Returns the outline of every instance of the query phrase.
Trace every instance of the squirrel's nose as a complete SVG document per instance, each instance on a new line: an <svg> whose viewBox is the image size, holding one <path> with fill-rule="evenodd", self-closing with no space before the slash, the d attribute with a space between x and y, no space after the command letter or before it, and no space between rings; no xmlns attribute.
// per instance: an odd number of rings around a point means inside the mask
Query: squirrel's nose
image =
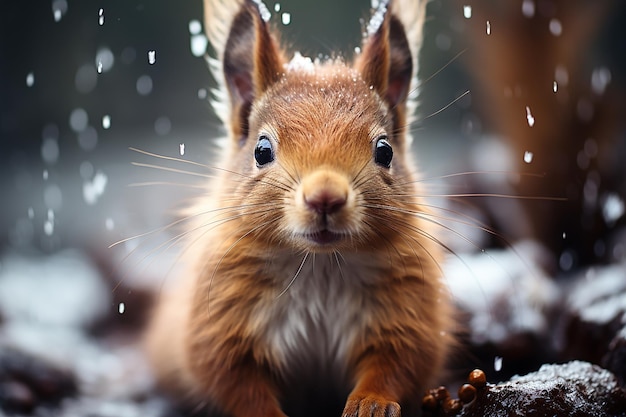
<svg viewBox="0 0 626 417"><path fill-rule="evenodd" d="M335 213L341 210L347 203L350 190L349 184L343 175L327 170L321 170L305 177L302 184L302 196L304 203L308 209L317 213L326 215Z"/></svg>
<svg viewBox="0 0 626 417"><path fill-rule="evenodd" d="M323 190L318 190L310 195L304 195L304 200L308 208L320 214L332 214L337 212L346 204L347 196L345 193L337 192L335 190L321 189Z"/></svg>

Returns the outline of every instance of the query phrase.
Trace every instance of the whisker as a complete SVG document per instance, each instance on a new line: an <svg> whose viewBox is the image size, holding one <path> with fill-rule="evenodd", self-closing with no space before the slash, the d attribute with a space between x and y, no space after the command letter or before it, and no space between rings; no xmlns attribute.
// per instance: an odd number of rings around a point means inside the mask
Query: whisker
<svg viewBox="0 0 626 417"><path fill-rule="evenodd" d="M461 193L439 194L428 193L420 194L396 194L392 196L395 198L405 198L409 199L420 198L420 199L427 198L454 198L477 197L488 197L508 199L533 200L548 201L568 201L567 197L540 196L528 195L521 195L498 193L477 193L472 192L468 193ZM372 199L384 199L384 197L377 196L372 194Z"/></svg>
<svg viewBox="0 0 626 417"><path fill-rule="evenodd" d="M444 111L470 93L470 90L466 90L466 91L454 99L449 103L440 109L424 117L417 121L415 122L419 123L423 122L423 121L428 119L439 114Z"/></svg>
<svg viewBox="0 0 626 417"><path fill-rule="evenodd" d="M393 249L396 254L398 258L402 260L404 264L404 268L406 269L406 265L402 256L402 255L392 242L384 234L379 231L377 227L363 219L363 223L378 236L386 242L387 249L389 253L389 248ZM368 216L375 218L375 214L369 213ZM392 260L391 253L389 254L389 259Z"/></svg>
<svg viewBox="0 0 626 417"><path fill-rule="evenodd" d="M396 227L388 223L387 227L394 231L407 243L416 259L417 259L420 265L421 275L423 278L425 275L424 266L420 256L418 254L412 242L418 246L432 259L439 270L443 275L443 271L438 261L434 257L425 247L420 240L409 234L405 232L400 228L396 228ZM384 215L379 218L384 219Z"/></svg>
<svg viewBox="0 0 626 417"><path fill-rule="evenodd" d="M504 239L503 237L494 231L486 227L470 222L439 216L435 214L400 208L398 207L383 205L368 205L366 206L378 210L382 210L393 211L414 216L442 228L443 229L452 233L477 249L484 252L485 250L468 237L435 219L438 218L446 220L456 221L461 224L472 226L479 230L481 230L491 234L499 238ZM427 237L451 253L455 252L441 240L409 223L405 221L397 219L393 220L400 222L414 231L425 237Z"/></svg>
<svg viewBox="0 0 626 417"><path fill-rule="evenodd" d="M164 231L172 227L185 221L187 219L183 218L184 219L179 219L164 226L136 235L119 240L109 245L108 248L109 249L132 240L138 239L149 235Z"/></svg>
<svg viewBox="0 0 626 417"><path fill-rule="evenodd" d="M205 189L206 187L205 185L195 184L190 184L173 182L163 181L152 181L148 182L131 183L126 186L131 187L137 187L160 186L170 186L181 187L192 188Z"/></svg>
<svg viewBox="0 0 626 417"><path fill-rule="evenodd" d="M168 272L168 275L177 262L178 263L188 250L196 245L200 239L201 239L212 230L227 223L250 213L242 213L237 215L203 224L178 235L177 240L178 242L188 235L203 230L200 234L192 240L189 240L187 244L182 248ZM271 210L267 210L263 212L268 212ZM232 237L232 234L228 235ZM172 244L178 243L176 242Z"/></svg>
<svg viewBox="0 0 626 417"><path fill-rule="evenodd" d="M480 253L486 256L503 270L505 274L509 275L514 285L516 285L515 281L505 267L492 255L488 251L481 247L468 237L448 226L428 216L436 217L429 213L419 213L408 210L400 209L396 210L407 214L411 214L419 218L454 234L472 246L479 250ZM394 222L399 224L409 230L413 231L435 243L452 255L461 263L472 276L475 282L479 283L480 281L468 263L454 250L440 239L429 233L404 220L394 218ZM531 267L523 258L519 251L502 236L489 228L480 226L475 226L501 239L526 267L529 271L533 271ZM486 301L487 297L482 286L478 285L479 290ZM397 209L395 207L385 207L389 210ZM379 216L382 220L387 220L385 216ZM495 316L494 312L490 311L491 316ZM439 269L445 276L445 272L440 268ZM399 228L398 233L404 233ZM414 240L419 244L415 237Z"/></svg>
<svg viewBox="0 0 626 417"><path fill-rule="evenodd" d="M251 234L260 229L268 226L272 224L277 222L277 219L271 221L266 224L262 223L253 228L249 230L241 236L234 242L231 244L220 258L215 267L209 281L209 286L207 290L207 313L210 317L211 302L210 297L210 293L218 270L224 260L233 249L244 239Z"/></svg>
<svg viewBox="0 0 626 417"><path fill-rule="evenodd" d="M214 175L204 174L191 171L174 168L161 166L152 164L136 162L131 162L131 164L135 166L154 169L182 174L201 177L206 178L214 178Z"/></svg>
<svg viewBox="0 0 626 417"><path fill-rule="evenodd" d="M309 255L309 252L306 252L301 263L300 263L299 267L293 277L288 284L278 295L275 299L279 299L282 296L289 290L296 280L302 269Z"/></svg>
<svg viewBox="0 0 626 417"><path fill-rule="evenodd" d="M387 222L386 227L388 227L402 237L404 240L408 239L418 245L434 262L441 273L443 274L443 271L437 259L430 253L419 239L405 232L400 228L395 227L390 220L391 220L390 216L381 215L372 213L368 215L370 216ZM445 248L444 244L432 235L408 223L397 219L392 219L396 222L400 222L404 226L408 226L410 230L414 231L420 235L433 241L437 244L441 244ZM408 242L409 246L419 261L420 257L415 250L415 248ZM420 260L420 266L422 270L422 275L424 275L423 265ZM447 248L447 250L451 250L451 248Z"/></svg>
<svg viewBox="0 0 626 417"><path fill-rule="evenodd" d="M291 192L295 190L293 186L285 182L281 181L275 178L270 178L273 182L258 178L248 177L251 179L258 182L268 185L269 185L278 189L285 192ZM298 183L295 181L294 179L294 183Z"/></svg>
<svg viewBox="0 0 626 417"><path fill-rule="evenodd" d="M493 193L461 193L457 194L427 194L421 195L417 194L412 197L429 197L452 198L475 197L491 197L507 199L531 200L550 201L567 201L567 198L563 197L535 196L524 196L507 194Z"/></svg>
<svg viewBox="0 0 626 417"><path fill-rule="evenodd" d="M448 174L440 175L441 176L422 177L412 182L419 183L431 181L448 179L452 178L461 177L483 175L512 175L524 177L545 178L546 174L544 173L514 172L516 171L502 171L495 170L491 171L469 171L457 173ZM406 182L401 184L403 185L411 183L410 182Z"/></svg>
<svg viewBox="0 0 626 417"><path fill-rule="evenodd" d="M278 163L278 164L283 170L287 175L292 182L294 184L298 184L300 181L295 178L295 174L294 176L279 160Z"/></svg>
<svg viewBox="0 0 626 417"><path fill-rule="evenodd" d="M367 207L373 208L377 210L382 210L393 211L414 216L430 223L438 226L454 234L479 250L485 250L466 236L432 217L437 217L446 220L450 220L454 221L456 219L450 218L445 218L432 213L418 211L400 208L398 207L383 205L372 205L368 204ZM470 222L466 222L459 220L458 223L476 227L478 230L482 230L488 233L494 233L497 237L501 237L488 228L484 228ZM411 230L421 232L419 234L426 233L409 223L401 220L395 219L396 221L400 221L405 225L411 228ZM447 250L451 251L451 249L442 245Z"/></svg>
<svg viewBox="0 0 626 417"><path fill-rule="evenodd" d="M167 156L147 151L132 147L129 147L129 150L142 154L160 159L178 162L184 163L208 169L212 169L212 167L208 165L176 157Z"/></svg>
<svg viewBox="0 0 626 417"><path fill-rule="evenodd" d="M445 216L437 213L429 212L422 212L421 214L425 216L429 216L463 225L472 227L477 230L485 232L503 241L503 243L509 244L509 242L501 235L484 223L464 213L451 209L428 204L420 204L421 206L431 208L431 209L443 211L459 217ZM465 219L467 220L462 220L461 218Z"/></svg>
<svg viewBox="0 0 626 417"><path fill-rule="evenodd" d="M175 262L170 269L171 270L189 248L193 246L204 234L213 229L243 216L268 213L274 211L271 209L266 209L241 213L224 218L214 220L184 231L170 238L153 248L147 253L137 262L137 266L141 265L145 261L149 258L159 253L165 253L177 244L183 239L199 230L207 228L200 236L188 244L178 255ZM216 210L211 210L194 214L178 220L160 228L152 231L117 242L109 247L110 248L120 243L169 229L179 223L204 215L214 213L220 210L232 209L234 211L242 208L267 206L271 207L274 203L259 203L225 208ZM141 247L137 246L122 258L123 263ZM112 290L116 291L119 286L123 284L124 279L121 279Z"/></svg>
<svg viewBox="0 0 626 417"><path fill-rule="evenodd" d="M367 167L369 165L369 161L364 163L362 167L359 170L354 176L352 180L354 190L355 189L361 189L362 185L366 183L368 179L372 178L372 176L370 176L362 175L364 171Z"/></svg>
<svg viewBox="0 0 626 417"><path fill-rule="evenodd" d="M129 241L137 239L153 234L164 231L188 220L204 215L231 210L238 210L253 207L271 206L275 204L271 202L267 202L263 203L254 203L242 205L223 207L204 211L180 218L164 226L136 235L122 239L113 243L108 246L109 249Z"/></svg>
<svg viewBox="0 0 626 417"><path fill-rule="evenodd" d="M453 57L445 64L432 74L425 79L423 80L419 80L418 85L417 83L416 89L420 88L431 80L438 75L455 61L459 58L466 52L467 52L468 48L465 48L459 52Z"/></svg>
<svg viewBox="0 0 626 417"><path fill-rule="evenodd" d="M463 265L473 278L475 282L479 283L479 280L469 264L464 260L462 256L455 251L448 245L434 235L416 227L416 226L401 220L395 219L396 222L423 237L431 241L453 256ZM425 251L435 262L440 273L445 277L445 272L441 266L429 251L425 250ZM425 249L422 243L415 237L407 235L411 239L424 249ZM481 292L484 299L487 300L487 296L481 286L479 284L479 289ZM470 239L464 236L459 233L460 236L478 248ZM485 250L480 248L480 251L488 256L492 259L495 259ZM383 220L389 220L384 216L378 216ZM398 233L405 233L400 230L396 228ZM438 224L438 222L434 222L434 224ZM439 226L445 227L443 224ZM424 220L429 221L429 219L425 219ZM452 230L450 231L454 232L456 231ZM493 315L493 312L489 313Z"/></svg>
<svg viewBox="0 0 626 417"><path fill-rule="evenodd" d="M342 267L341 266L340 260L339 258L341 257L345 264L345 260L341 254L338 250L333 250L332 254L334 258L342 281L345 282L345 278Z"/></svg>
<svg viewBox="0 0 626 417"><path fill-rule="evenodd" d="M212 170L220 171L238 176L249 180L253 180L273 186L284 191L292 191L292 187L287 184L276 181L274 183L253 177L239 172L216 166L211 166L204 164L175 157L171 157L150 152L131 147L129 149L142 154L160 159L184 163ZM176 173L207 178L215 178L215 175L204 174L191 171L167 167L151 164L136 162L131 162L131 164L135 166L161 170Z"/></svg>

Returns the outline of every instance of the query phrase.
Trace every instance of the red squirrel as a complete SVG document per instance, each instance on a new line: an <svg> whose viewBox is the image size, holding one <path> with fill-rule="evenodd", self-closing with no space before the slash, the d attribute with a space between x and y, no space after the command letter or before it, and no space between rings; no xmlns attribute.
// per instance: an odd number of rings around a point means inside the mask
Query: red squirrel
<svg viewBox="0 0 626 417"><path fill-rule="evenodd" d="M274 417L316 415L359 417L407 416L419 414L422 395L441 369L452 342L450 305L439 267L442 252L428 208L423 204L408 135L415 98L417 63L426 0L391 0L376 7L353 64L340 59L310 60L298 54L289 60L268 20L268 11L259 0L205 0L205 24L215 55L211 65L219 86L217 111L227 129L206 194L188 210L195 222L190 227L186 274L179 276L172 294L162 294L147 333L147 345L159 384L190 405L206 405L230 417Z"/></svg>

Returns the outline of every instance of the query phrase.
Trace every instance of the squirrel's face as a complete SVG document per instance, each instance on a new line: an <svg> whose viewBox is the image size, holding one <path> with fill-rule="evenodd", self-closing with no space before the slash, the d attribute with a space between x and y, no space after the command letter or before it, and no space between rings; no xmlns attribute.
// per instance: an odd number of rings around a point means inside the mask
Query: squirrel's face
<svg viewBox="0 0 626 417"><path fill-rule="evenodd" d="M209 11L218 22L232 13L230 24L209 26L209 36L219 58L214 69L227 102L218 103L232 140L227 179L233 180L219 197L240 211L231 218L242 226L239 239L250 238L266 243L265 247L283 247L325 252L349 248L366 248L376 250L381 246L394 247L393 240L408 238L400 232L413 226L411 219L417 216L415 187L405 154L408 104L415 75L415 55L398 15L387 13L387 4L382 4L368 28L362 47L351 65L338 61L315 63L297 54L290 63L255 1L249 0L241 2L227 2Z"/></svg>
<svg viewBox="0 0 626 417"><path fill-rule="evenodd" d="M238 164L246 179L237 188L243 205L270 204L271 209L241 219L252 227L266 222L269 226L257 238L269 238L275 243L309 251L324 252L347 248L374 247L390 238L393 218L402 215L402 207L409 203L413 185L405 162L403 141L399 137L403 132L394 131L392 116L388 106L357 72L340 64L332 64L310 73L288 72L251 107L249 133L245 144L238 151Z"/></svg>

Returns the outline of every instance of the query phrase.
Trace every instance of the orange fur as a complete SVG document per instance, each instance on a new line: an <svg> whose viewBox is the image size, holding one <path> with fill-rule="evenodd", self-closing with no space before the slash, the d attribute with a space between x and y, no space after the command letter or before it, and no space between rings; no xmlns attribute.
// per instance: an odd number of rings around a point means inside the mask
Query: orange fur
<svg viewBox="0 0 626 417"><path fill-rule="evenodd" d="M406 124L410 116L409 94L415 83L415 50L408 45L421 39L418 28L409 27L395 11L402 8L393 0L379 27L364 41L363 51L352 68L338 60L315 64L295 61L288 63L253 0L229 2L206 0L207 28L221 64L220 84L225 91L227 113L222 115L231 137L218 162L217 178L208 185L210 192L190 210L196 214L188 257L189 269L173 293L162 298L147 334L148 348L160 381L186 400L209 404L233 417L306 415L311 406L323 409L320 391L343 396L345 417L410 415L417 412L423 391L441 369L450 345L450 309L438 266L441 250L420 200L406 134ZM394 152L389 164L376 152L382 138ZM423 17L424 2L415 0L410 15ZM266 159L255 159L260 148Z"/></svg>

